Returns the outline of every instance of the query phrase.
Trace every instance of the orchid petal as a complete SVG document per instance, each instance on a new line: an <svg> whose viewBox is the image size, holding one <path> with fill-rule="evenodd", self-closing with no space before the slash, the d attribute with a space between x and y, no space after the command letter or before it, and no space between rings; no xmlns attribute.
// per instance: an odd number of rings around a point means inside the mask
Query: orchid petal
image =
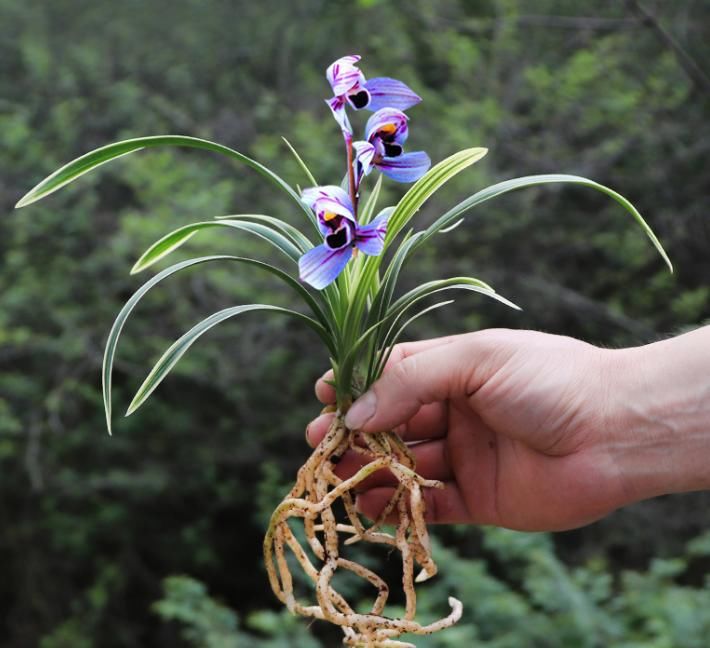
<svg viewBox="0 0 710 648"><path fill-rule="evenodd" d="M368 175L372 169L374 159L376 152L375 146L368 142L363 141L353 142L353 147L355 151L355 156L356 162L360 164L361 174Z"/></svg>
<svg viewBox="0 0 710 648"><path fill-rule="evenodd" d="M351 221L355 220L353 213L354 211L352 202L350 197L346 191L340 187L335 185L325 185L306 189L302 191L302 201L317 213L331 212L344 217Z"/></svg>
<svg viewBox="0 0 710 648"><path fill-rule="evenodd" d="M346 206L352 211L352 204L349 195L340 187L336 185L322 185L314 187L307 188L302 191L302 198L309 207L313 207L317 201L323 198L331 198Z"/></svg>
<svg viewBox="0 0 710 648"><path fill-rule="evenodd" d="M342 271L352 255L352 247L348 246L334 251L324 244L310 250L299 259L299 275L301 280L319 290L324 288L335 280Z"/></svg>
<svg viewBox="0 0 710 648"><path fill-rule="evenodd" d="M339 96L345 95L358 84L364 83L365 79L363 73L354 65L362 58L358 55L348 55L340 58L333 62L326 70L326 77L332 88L334 95Z"/></svg>
<svg viewBox="0 0 710 648"><path fill-rule="evenodd" d="M341 97L337 96L325 101L331 110L334 117L343 132L352 134L353 130L345 109L345 100Z"/></svg>
<svg viewBox="0 0 710 648"><path fill-rule="evenodd" d="M379 134L385 140L402 145L406 141L408 134L408 128L407 124L408 118L406 114L400 110L388 107L376 111L368 120L366 126L366 139L370 141Z"/></svg>
<svg viewBox="0 0 710 648"><path fill-rule="evenodd" d="M381 254L384 244L385 237L387 229L387 220L391 212L389 211L378 216L370 223L364 226L358 228L355 241L357 248L366 254L374 256Z"/></svg>
<svg viewBox="0 0 710 648"><path fill-rule="evenodd" d="M364 83L364 87L370 92L371 100L369 104L366 108L372 111L376 111L387 107L401 110L405 110L421 102L421 98L417 95L404 83L395 79L384 77L380 77L371 79Z"/></svg>
<svg viewBox="0 0 710 648"><path fill-rule="evenodd" d="M431 161L428 155L423 151L418 151L404 154L394 157L385 157L376 163L376 167L381 170L384 174L395 181L407 183L416 181L428 170L431 165Z"/></svg>
<svg viewBox="0 0 710 648"><path fill-rule="evenodd" d="M321 217L328 213L335 214L354 222L355 220L352 210L349 206L344 205L340 202L329 197L325 197L318 200L315 204L314 208L318 216Z"/></svg>

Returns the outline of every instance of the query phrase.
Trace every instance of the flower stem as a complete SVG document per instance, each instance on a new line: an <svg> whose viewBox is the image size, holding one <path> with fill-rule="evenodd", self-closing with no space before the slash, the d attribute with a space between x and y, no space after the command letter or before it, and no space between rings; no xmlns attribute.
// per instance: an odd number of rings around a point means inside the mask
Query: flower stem
<svg viewBox="0 0 710 648"><path fill-rule="evenodd" d="M350 195L353 206L353 215L357 221L357 196L354 171L353 156L352 136L349 132L344 135L345 138L349 185Z"/></svg>

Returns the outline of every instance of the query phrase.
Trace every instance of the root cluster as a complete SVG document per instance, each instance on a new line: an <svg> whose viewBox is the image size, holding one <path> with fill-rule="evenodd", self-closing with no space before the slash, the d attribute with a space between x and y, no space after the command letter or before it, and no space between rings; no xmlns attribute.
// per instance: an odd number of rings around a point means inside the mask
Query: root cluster
<svg viewBox="0 0 710 648"><path fill-rule="evenodd" d="M298 473L296 484L274 512L264 542L265 562L273 591L292 613L328 621L342 627L345 645L372 648L384 648L414 646L396 640L402 633L429 634L450 626L460 620L462 605L457 599L449 598L452 613L437 622L426 625L416 623L416 595L414 584L431 578L438 570L432 559L429 538L424 518L425 506L422 496L422 488L442 488L441 482L424 479L416 473L414 457L396 433L357 434L345 427L342 417L337 415L327 434ZM402 618L390 618L383 615L390 589L380 576L359 563L341 557L341 546L361 542L386 545L400 552L402 563L402 586L406 598L405 613ZM362 481L377 471L387 468L398 480L394 495L373 525L366 528L355 509L354 491ZM369 613L358 613L333 586L332 579L337 569L350 571L372 585L378 592ZM315 588L316 604L304 605L296 599L292 576L286 555L287 546ZM333 467L347 450L353 450L365 456L368 462L353 476L344 481L334 474ZM294 533L289 523L297 519L302 520L307 543L315 559L315 564ZM394 515L397 519L395 535L381 531L383 523ZM333 506L340 500L349 523L338 523ZM422 570L414 577L415 563Z"/></svg>

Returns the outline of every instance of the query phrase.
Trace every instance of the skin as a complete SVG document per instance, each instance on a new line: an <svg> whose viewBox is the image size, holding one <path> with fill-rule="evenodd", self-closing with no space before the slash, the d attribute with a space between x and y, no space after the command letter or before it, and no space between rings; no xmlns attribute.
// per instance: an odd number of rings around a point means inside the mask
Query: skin
<svg viewBox="0 0 710 648"><path fill-rule="evenodd" d="M425 489L428 523L472 523L497 525L520 530L563 530L585 525L626 504L663 494L710 488L710 326L677 337L645 346L619 350L602 349L571 338L535 332L497 329L398 345L382 377L352 405L345 420L350 428L370 432L395 428L415 453L418 472L426 478L444 481L445 489ZM380 471L364 483L356 501L359 511L374 520L393 492L394 478L386 471ZM322 414L308 425L307 441L315 446L324 435L334 414ZM338 476L349 477L364 463L361 456L349 451L337 466ZM316 395L323 404L333 404L336 393L325 381L333 377L328 372L316 383Z"/></svg>

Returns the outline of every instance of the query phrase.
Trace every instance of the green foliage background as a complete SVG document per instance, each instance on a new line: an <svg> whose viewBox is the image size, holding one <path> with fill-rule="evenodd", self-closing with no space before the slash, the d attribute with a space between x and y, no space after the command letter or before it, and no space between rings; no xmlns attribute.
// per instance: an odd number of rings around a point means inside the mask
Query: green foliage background
<svg viewBox="0 0 710 648"><path fill-rule="evenodd" d="M260 544L268 515L307 454L301 431L318 409L311 387L327 360L315 337L278 319L253 316L223 326L195 347L139 414L117 422L114 438L105 435L99 387L102 346L115 314L142 280L127 273L146 245L179 224L252 209L298 223L301 216L254 174L197 151L147 152L126 159L19 213L11 208L24 192L65 161L112 140L149 134L180 133L221 141L267 164L296 184L304 181L280 138L287 135L321 180L333 181L342 173L338 130L325 105L324 67L343 53L361 53L367 74L402 77L425 98L411 114L412 146L426 149L435 162L465 146L487 145L490 154L436 197L417 217L422 225L471 192L499 179L535 173L560 172L584 174L629 196L659 234L678 270L671 277L643 236L618 206L592 191L548 187L512 195L486 205L408 270L411 283L434 276L476 274L526 309L521 315L472 296L418 324L413 335L428 336L493 326L528 327L577 336L604 345L636 345L710 320L709 110L710 6L706 0L578 3L571 0L395 0L209 1L0 0L0 406L0 645L16 648L175 646L333 646L337 635L286 617L276 608L261 565ZM582 530L551 536L462 528L440 529L440 578L420 590L424 614L440 615L448 594L459 594L467 610L461 625L421 646L704 646L710 629L710 587L709 496L697 494L644 502ZM118 359L115 387L119 413L166 344L199 319L230 303L268 301L289 306L290 296L266 276L214 267L174 279L146 300L127 327ZM202 235L188 252L265 253L253 239ZM402 189L388 186L386 201L395 202Z"/></svg>

